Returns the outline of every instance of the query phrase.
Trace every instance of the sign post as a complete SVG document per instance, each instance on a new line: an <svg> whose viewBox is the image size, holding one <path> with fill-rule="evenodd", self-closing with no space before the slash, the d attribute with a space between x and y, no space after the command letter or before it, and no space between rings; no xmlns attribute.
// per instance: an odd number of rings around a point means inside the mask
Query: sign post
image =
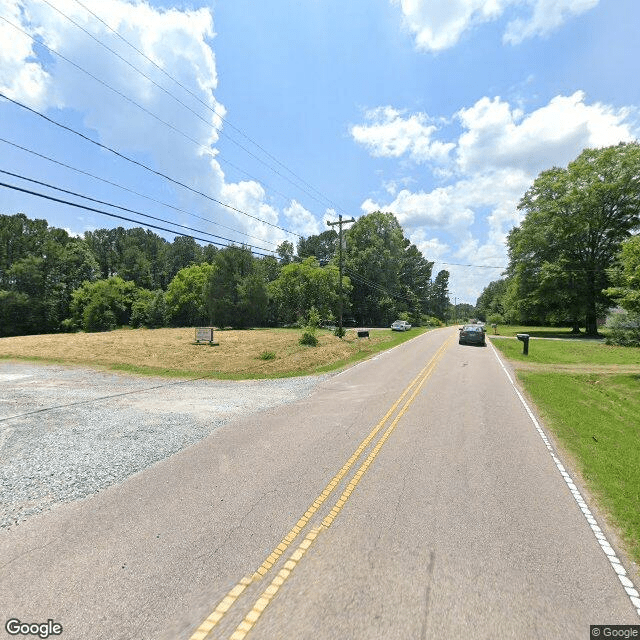
<svg viewBox="0 0 640 640"><path fill-rule="evenodd" d="M208 342L211 346L219 344L214 341L214 327L197 327L195 330L195 340L198 345L204 342Z"/></svg>

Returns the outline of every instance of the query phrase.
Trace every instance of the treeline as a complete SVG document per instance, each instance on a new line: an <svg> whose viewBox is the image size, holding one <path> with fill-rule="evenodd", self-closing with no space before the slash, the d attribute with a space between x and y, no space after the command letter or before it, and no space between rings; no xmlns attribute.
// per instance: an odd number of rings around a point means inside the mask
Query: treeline
<svg viewBox="0 0 640 640"><path fill-rule="evenodd" d="M21 214L0 216L0 336L6 336L81 330L98 332L122 326L147 327L211 325L221 327L279 326L305 322L313 308L324 322L336 322L339 306L339 283L337 233L332 231L300 239L296 247L285 241L278 248L278 256L255 257L247 247L231 246L220 249L212 245L202 246L191 237L178 237L171 243L149 230L116 228L86 232L82 238L70 236L65 230L49 227L46 221ZM362 325L384 326L401 317L417 325L444 319L449 310L448 271L440 271L432 281L432 265L406 237L393 214L376 212L360 218L344 235L343 315L348 321Z"/></svg>
<svg viewBox="0 0 640 640"><path fill-rule="evenodd" d="M476 301L477 314L488 322L536 325L568 326L578 333L583 326L587 335L598 336L598 322L608 315L613 340L620 344L640 344L640 238L637 234L640 229L640 144L630 143L596 150L587 149L565 169L556 167L541 173L520 201L519 209L525 213L524 221L508 235L509 265L504 278L490 283Z"/></svg>

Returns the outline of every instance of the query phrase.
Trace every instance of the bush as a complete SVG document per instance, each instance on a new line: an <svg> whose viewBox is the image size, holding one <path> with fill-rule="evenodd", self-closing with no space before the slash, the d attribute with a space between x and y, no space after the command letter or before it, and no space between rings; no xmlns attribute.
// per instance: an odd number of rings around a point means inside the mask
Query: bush
<svg viewBox="0 0 640 640"><path fill-rule="evenodd" d="M300 344L310 346L317 346L318 340L315 334L315 329L311 330L308 326L304 331L299 341Z"/></svg>
<svg viewBox="0 0 640 640"><path fill-rule="evenodd" d="M315 334L320 323L320 315L314 306L312 306L309 311L307 324L301 337L299 343L303 345L313 346L317 346L318 340Z"/></svg>
<svg viewBox="0 0 640 640"><path fill-rule="evenodd" d="M436 317L430 316L423 314L421 317L421 325L424 326L439 327L444 324Z"/></svg>
<svg viewBox="0 0 640 640"><path fill-rule="evenodd" d="M612 345L634 347L640 347L640 314L628 311L615 312L608 316L606 324L608 331L608 335L606 339L606 343Z"/></svg>

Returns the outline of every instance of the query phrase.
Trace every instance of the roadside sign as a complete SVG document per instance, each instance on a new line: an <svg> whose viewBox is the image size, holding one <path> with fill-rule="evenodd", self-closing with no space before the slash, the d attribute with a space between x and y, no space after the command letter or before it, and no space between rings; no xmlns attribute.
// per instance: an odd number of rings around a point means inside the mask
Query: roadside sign
<svg viewBox="0 0 640 640"><path fill-rule="evenodd" d="M211 345L218 344L214 342L214 327L197 327L195 330L195 339L196 343L208 342Z"/></svg>

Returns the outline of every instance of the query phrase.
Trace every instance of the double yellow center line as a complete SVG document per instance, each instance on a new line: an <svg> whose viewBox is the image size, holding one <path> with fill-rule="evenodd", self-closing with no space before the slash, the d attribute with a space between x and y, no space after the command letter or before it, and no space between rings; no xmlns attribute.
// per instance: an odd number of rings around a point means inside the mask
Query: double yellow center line
<svg viewBox="0 0 640 640"><path fill-rule="evenodd" d="M242 640L256 623L268 605L313 543L321 531L329 528L376 457L418 394L449 346L454 341L454 335L444 343L429 362L410 383L381 420L366 437L339 471L330 481L303 515L253 574L244 578L234 586L192 635L189 640L205 640L235 603L248 586L264 577L303 530L334 490L340 483L408 395L407 400L351 479L331 510L323 519L319 525L311 529L261 595L230 637L230 640Z"/></svg>

